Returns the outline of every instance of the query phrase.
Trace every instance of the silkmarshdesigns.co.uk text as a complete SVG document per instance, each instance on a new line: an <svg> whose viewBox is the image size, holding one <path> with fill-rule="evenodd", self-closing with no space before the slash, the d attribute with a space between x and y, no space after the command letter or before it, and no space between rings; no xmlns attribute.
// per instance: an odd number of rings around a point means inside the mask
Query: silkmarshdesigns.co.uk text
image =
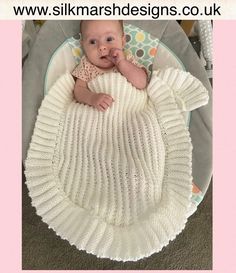
<svg viewBox="0 0 236 273"><path fill-rule="evenodd" d="M210 16L212 17L221 15L221 6L214 3L210 5L206 5L202 7L196 5L188 6L183 6L180 10L175 6L159 6L149 3L146 5L132 5L128 3L122 6L113 3L109 5L84 6L80 5L77 6L70 3L63 3L53 6L39 6L41 5L29 6L24 5L13 6L15 16L34 16L51 17L64 16L93 16L95 17L100 16L104 17L117 16L127 17L132 16L141 16L152 19L159 19L166 16L170 16L193 17Z"/></svg>

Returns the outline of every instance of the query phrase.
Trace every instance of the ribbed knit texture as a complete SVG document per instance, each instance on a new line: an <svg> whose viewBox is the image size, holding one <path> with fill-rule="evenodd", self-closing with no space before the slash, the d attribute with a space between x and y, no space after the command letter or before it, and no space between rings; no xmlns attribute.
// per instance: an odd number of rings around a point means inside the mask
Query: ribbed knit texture
<svg viewBox="0 0 236 273"><path fill-rule="evenodd" d="M178 105L181 99L183 110L207 103L208 95L201 83L189 74L175 69L168 69L163 72L155 72L146 91L137 90L120 73L111 73L100 76L89 83L91 91L111 94L114 99L113 105L105 112L100 112L91 107L77 103L73 99L74 80L70 74L66 74L57 81L43 101L39 111L26 162L26 172L27 184L33 205L42 219L62 237L78 248L101 257L106 257L116 260L137 260L159 251L183 229L187 220L192 188L191 165L191 141ZM178 75L176 89L172 76Z"/></svg>

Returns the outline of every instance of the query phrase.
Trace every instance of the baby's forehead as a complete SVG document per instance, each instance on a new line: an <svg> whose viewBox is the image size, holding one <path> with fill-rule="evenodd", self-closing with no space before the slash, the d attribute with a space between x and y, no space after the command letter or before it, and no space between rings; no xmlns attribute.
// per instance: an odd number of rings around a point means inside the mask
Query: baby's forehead
<svg viewBox="0 0 236 273"><path fill-rule="evenodd" d="M122 32L122 29L120 24L118 20L116 21L105 21L96 20L98 21L92 20L86 20L82 22L81 29L81 33L83 37L87 36L112 33L115 34Z"/></svg>

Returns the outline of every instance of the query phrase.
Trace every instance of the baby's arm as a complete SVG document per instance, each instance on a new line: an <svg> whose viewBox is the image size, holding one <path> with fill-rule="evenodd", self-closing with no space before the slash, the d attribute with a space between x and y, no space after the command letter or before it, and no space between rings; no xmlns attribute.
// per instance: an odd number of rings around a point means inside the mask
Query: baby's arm
<svg viewBox="0 0 236 273"><path fill-rule="evenodd" d="M117 67L120 73L127 78L128 81L133 84L136 88L140 89L144 89L147 85L147 75L144 69L139 67L125 59L123 59L118 63Z"/></svg>
<svg viewBox="0 0 236 273"><path fill-rule="evenodd" d="M74 96L76 100L77 101L81 103L82 103L86 104L91 105L91 101L93 94L87 87L87 83L84 81L80 79L76 79L74 90Z"/></svg>
<svg viewBox="0 0 236 273"><path fill-rule="evenodd" d="M113 101L112 97L107 94L101 93L95 93L89 90L86 82L80 79L77 79L75 84L74 91L74 96L76 100L77 101L81 103L89 105L94 107L100 111L106 111L108 107L110 107Z"/></svg>

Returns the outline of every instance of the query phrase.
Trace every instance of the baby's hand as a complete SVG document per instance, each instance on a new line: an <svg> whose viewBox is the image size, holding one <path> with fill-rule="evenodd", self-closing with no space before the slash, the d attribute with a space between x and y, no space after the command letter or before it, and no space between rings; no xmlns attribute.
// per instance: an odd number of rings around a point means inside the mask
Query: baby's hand
<svg viewBox="0 0 236 273"><path fill-rule="evenodd" d="M120 62L120 61L125 60L125 56L123 50L118 48L112 48L109 53L106 57L107 59L111 61L117 66Z"/></svg>
<svg viewBox="0 0 236 273"><path fill-rule="evenodd" d="M94 93L91 99L91 106L92 106L99 110L104 112L106 111L108 107L110 107L113 101L114 101L112 97L110 95L103 93L97 93L99 94Z"/></svg>

